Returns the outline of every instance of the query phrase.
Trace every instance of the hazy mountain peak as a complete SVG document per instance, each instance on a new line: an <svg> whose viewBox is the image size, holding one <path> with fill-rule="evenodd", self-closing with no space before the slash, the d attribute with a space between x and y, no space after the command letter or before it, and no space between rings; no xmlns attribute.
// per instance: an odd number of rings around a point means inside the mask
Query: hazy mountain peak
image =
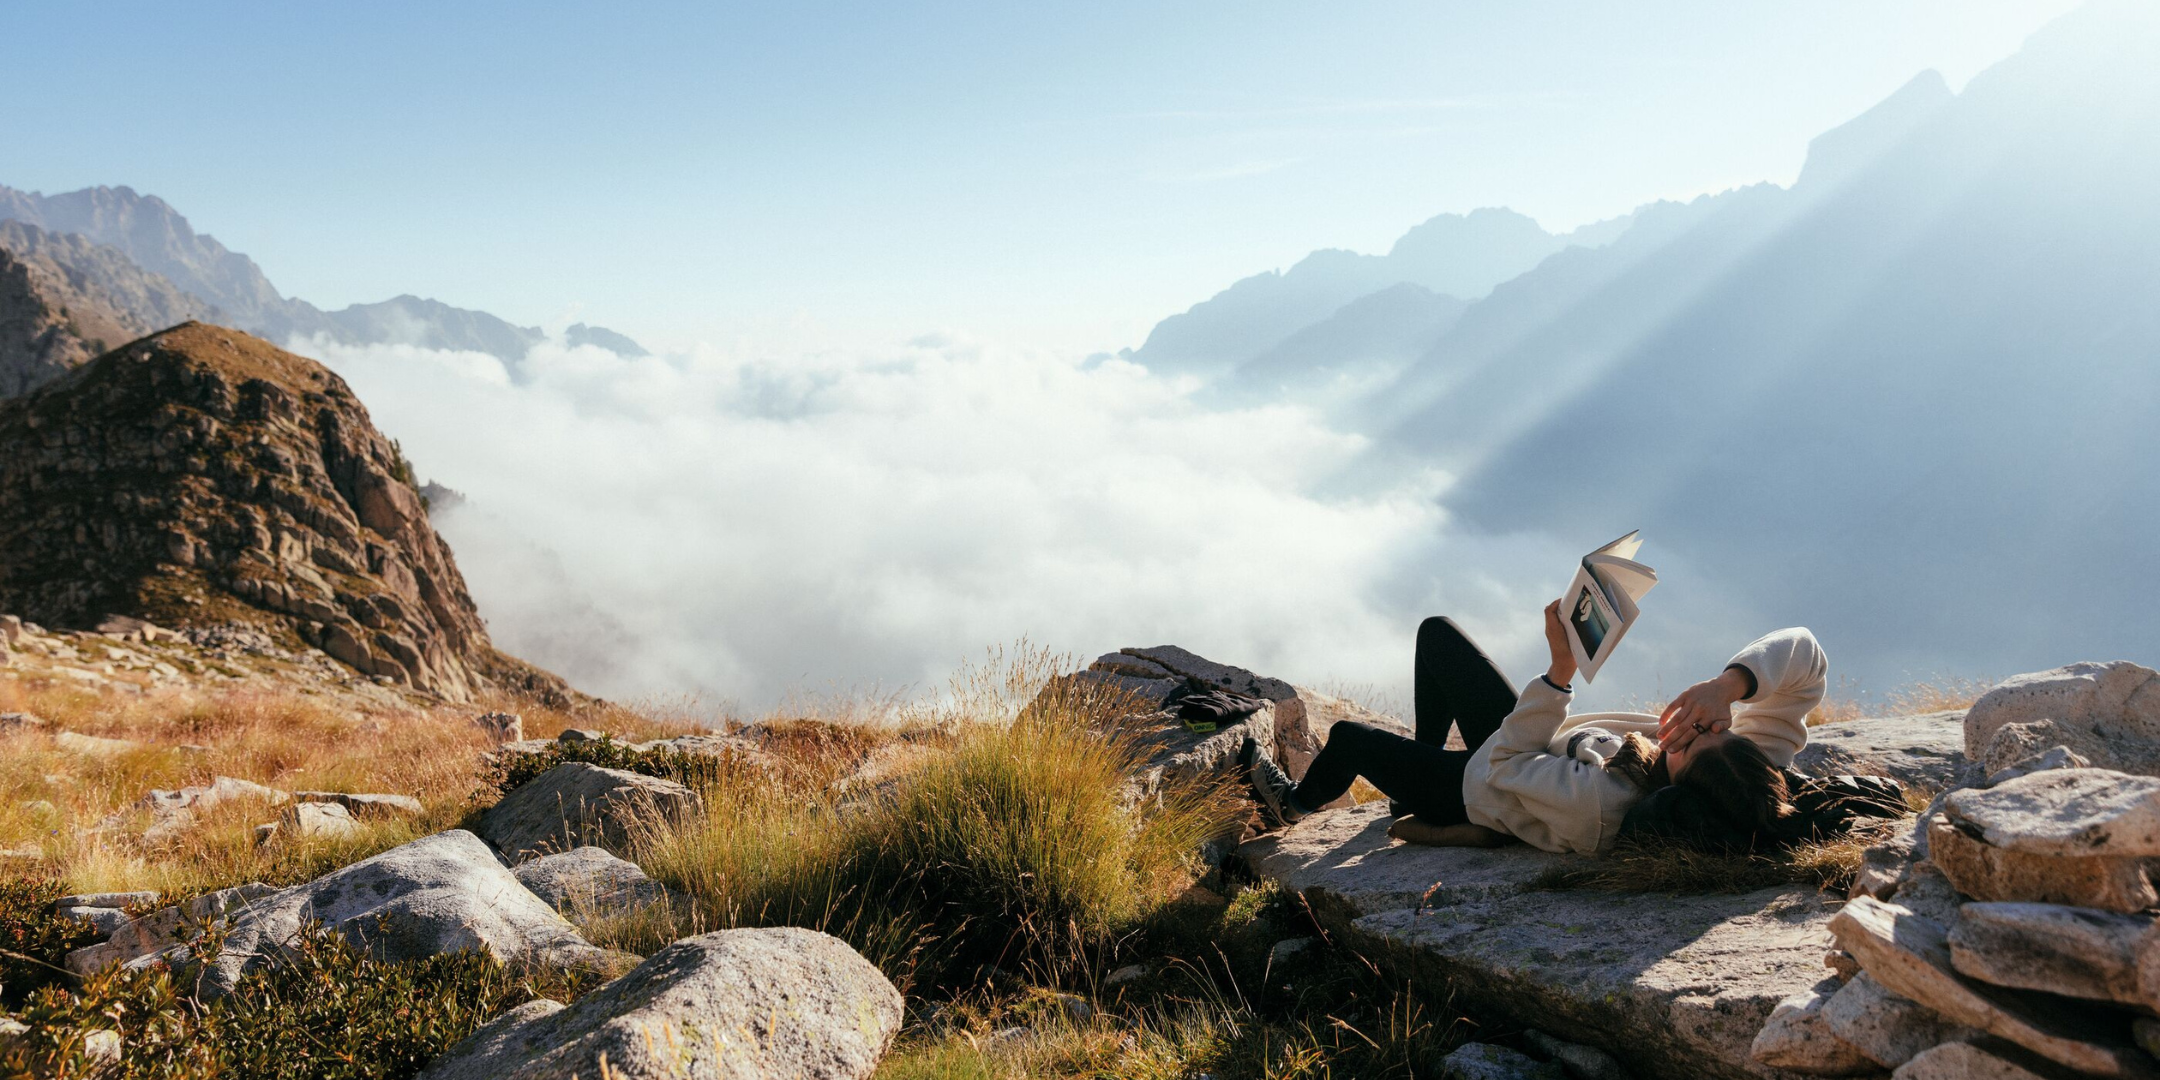
<svg viewBox="0 0 2160 1080"><path fill-rule="evenodd" d="M1929 69L1910 80L1897 91L1853 119L1816 137L1810 142L1806 161L1794 187L1825 188L1847 181L1904 141L1917 127L1933 117L1956 98L1939 72Z"/></svg>
<svg viewBox="0 0 2160 1080"><path fill-rule="evenodd" d="M1440 214L1410 229L1382 256L1337 249L1314 250L1285 271L1256 274L1158 324L1132 357L1159 370L1217 373L1256 358L1301 329L1319 323L1356 299L1406 282L1452 298L1475 299L1575 241L1549 233L1530 218L1507 208L1483 208L1464 214ZM1599 243L1618 233L1611 223L1599 223Z"/></svg>
<svg viewBox="0 0 2160 1080"><path fill-rule="evenodd" d="M589 345L607 350L625 358L637 358L651 355L649 351L627 336L607 328L578 323L567 328L564 337L566 345L573 348Z"/></svg>

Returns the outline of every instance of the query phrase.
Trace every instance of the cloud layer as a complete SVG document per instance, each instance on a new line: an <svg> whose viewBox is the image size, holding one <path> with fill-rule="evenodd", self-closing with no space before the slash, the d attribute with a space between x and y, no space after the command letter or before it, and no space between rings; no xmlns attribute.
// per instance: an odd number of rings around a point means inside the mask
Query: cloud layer
<svg viewBox="0 0 2160 1080"><path fill-rule="evenodd" d="M1189 403L1182 387L1119 360L1091 364L931 337L873 356L813 356L774 361L717 353L626 360L596 349L539 348L513 372L486 355L299 342L345 375L425 475L464 493L469 502L438 517L499 644L604 695L691 693L755 710L796 692L932 686L966 656L1021 638L1075 655L1164 642L1311 683L1370 686L1394 696L1407 688L1412 628L1421 613L1446 609L1484 623L1504 651L1524 653L1538 585L1556 588L1571 556L1543 541L1447 539L1441 476L1422 472L1358 498L1319 495L1324 481L1363 446L1293 407L1211 412Z"/></svg>

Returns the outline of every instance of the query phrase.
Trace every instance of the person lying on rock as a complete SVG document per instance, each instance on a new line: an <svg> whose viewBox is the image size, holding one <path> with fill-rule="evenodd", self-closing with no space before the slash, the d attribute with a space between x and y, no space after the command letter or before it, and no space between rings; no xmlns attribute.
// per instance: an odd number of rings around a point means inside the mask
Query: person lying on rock
<svg viewBox="0 0 2160 1080"><path fill-rule="evenodd" d="M1576 666L1566 639L1558 600L1543 611L1551 666L1517 694L1494 662L1449 618L1428 618L1420 627L1415 648L1415 739L1354 720L1336 723L1299 784L1293 782L1249 736L1243 750L1254 792L1276 822L1287 824L1344 795L1360 775L1389 797L1395 809L1417 815L1390 831L1429 843L1490 847L1517 839L1551 852L1595 853L1610 847L1624 830L1753 846L1760 838L1790 835L1796 826L1792 782L1807 779L1785 771L1807 739L1806 716L1825 696L1826 656L1807 628L1777 630L1747 645L1714 676L1679 693L1660 715L1621 712L1568 715ZM1459 729L1467 749L1447 749L1449 725Z"/></svg>

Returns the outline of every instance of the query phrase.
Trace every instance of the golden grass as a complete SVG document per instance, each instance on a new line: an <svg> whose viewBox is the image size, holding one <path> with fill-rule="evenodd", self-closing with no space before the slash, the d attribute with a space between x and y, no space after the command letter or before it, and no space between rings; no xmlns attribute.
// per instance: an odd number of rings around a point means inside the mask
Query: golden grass
<svg viewBox="0 0 2160 1080"><path fill-rule="evenodd" d="M352 699L291 688L172 689L146 694L102 694L70 686L0 680L0 711L32 713L48 723L44 729L20 728L0 736L0 849L36 845L46 856L34 872L60 879L73 891L156 890L169 900L248 881L297 882L433 831L454 826L481 795L482 755L490 746L468 717L487 707L507 707L523 715L528 736L549 736L568 726L601 726L640 738L680 732L621 708L580 715L502 698L466 708L355 709ZM427 811L414 820L362 820L359 834L336 840L255 844L254 826L275 819L276 808L257 800L236 800L196 814L191 825L165 844L145 845L139 837L153 817L140 803L149 791L209 783L222 775L281 789L395 793L420 797ZM139 746L106 757L64 748L55 738L60 731L133 741Z"/></svg>
<svg viewBox="0 0 2160 1080"><path fill-rule="evenodd" d="M1956 677L1941 677L1907 684L1872 702L1860 694L1855 684L1843 681L1806 719L1808 727L1868 717L1908 716L1943 711L1966 709L1996 684L1997 680Z"/></svg>

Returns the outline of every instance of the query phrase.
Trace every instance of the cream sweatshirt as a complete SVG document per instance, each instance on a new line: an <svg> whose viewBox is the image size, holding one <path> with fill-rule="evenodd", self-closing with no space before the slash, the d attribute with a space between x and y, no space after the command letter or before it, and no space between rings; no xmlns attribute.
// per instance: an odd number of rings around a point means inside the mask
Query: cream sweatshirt
<svg viewBox="0 0 2160 1080"><path fill-rule="evenodd" d="M1575 729L1592 724L1623 734L1632 730L1655 738L1658 716L1644 713L1617 712L1568 715L1572 693L1554 687L1540 676L1523 689L1515 708L1471 759L1462 782L1469 821L1507 833L1546 851L1594 853L1611 845L1626 814L1643 793L1626 779L1566 754L1568 738ZM1740 651L1727 664L1743 667L1755 678L1756 694L1734 705L1732 731L1755 742L1775 764L1787 767L1806 740L1805 716L1822 700L1826 686L1826 656L1805 627L1772 631Z"/></svg>

